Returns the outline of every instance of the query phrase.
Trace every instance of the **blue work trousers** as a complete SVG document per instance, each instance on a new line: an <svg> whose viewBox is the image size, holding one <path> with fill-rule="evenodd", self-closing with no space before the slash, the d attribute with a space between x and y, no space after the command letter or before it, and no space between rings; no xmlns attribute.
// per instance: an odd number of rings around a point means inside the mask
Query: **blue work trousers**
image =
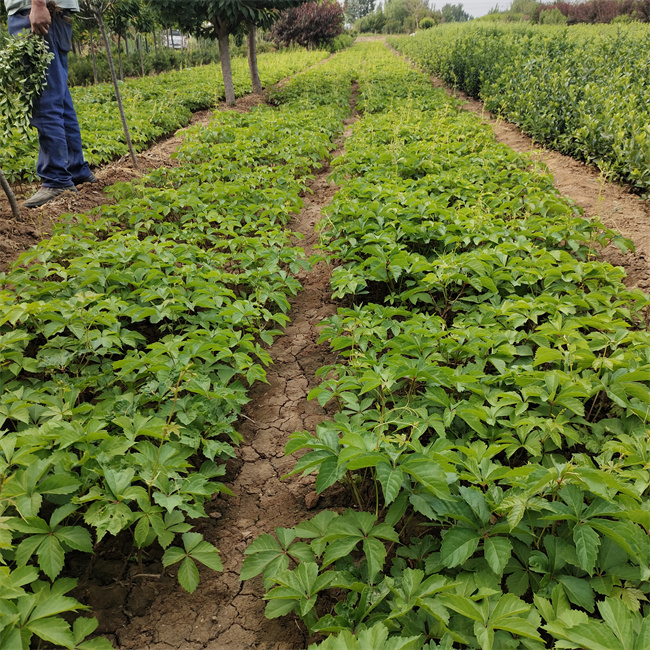
<svg viewBox="0 0 650 650"><path fill-rule="evenodd" d="M40 149L37 165L37 172L44 187L58 188L71 186L86 179L92 173L83 156L81 135L76 114L67 84L68 76L68 53L71 49L72 25L69 15L59 14L54 16L48 34L44 37L54 57L47 69L47 84L41 95L34 102L31 124L37 129ZM10 34L15 35L25 30L31 31L29 10L25 10L8 17L8 26Z"/></svg>

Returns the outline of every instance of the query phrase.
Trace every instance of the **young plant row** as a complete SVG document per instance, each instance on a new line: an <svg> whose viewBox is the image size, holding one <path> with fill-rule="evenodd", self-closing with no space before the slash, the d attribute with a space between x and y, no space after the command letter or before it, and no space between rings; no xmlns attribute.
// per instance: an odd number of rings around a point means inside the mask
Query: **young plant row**
<svg viewBox="0 0 650 650"><path fill-rule="evenodd" d="M536 26L476 25L450 26L435 30L423 31L410 38L395 39L390 42L415 62L441 77L449 84L485 101L486 108L505 117L519 126L536 140L598 167L609 177L630 184L636 192L646 195L650 190L650 137L647 128L649 118L650 94L646 80L650 53L650 30L647 25L586 25L567 27Z"/></svg>
<svg viewBox="0 0 650 650"><path fill-rule="evenodd" d="M268 617L297 613L311 632L331 635L318 648L537 650L559 648L635 650L650 647L650 489L648 420L650 415L650 336L646 330L650 298L623 285L623 271L595 258L595 250L611 241L625 247L626 242L598 222L589 222L553 189L551 179L527 159L496 143L488 127L464 112L405 63L376 45L359 79L362 116L333 175L342 186L324 220L323 245L339 263L332 276L333 294L348 304L324 322L321 338L340 354L337 362L321 369L322 384L310 394L322 404L335 401L339 411L332 420L292 436L286 453L301 452L293 473L314 473L319 494L338 483L347 487L356 507L342 512L325 511L293 528L258 537L247 550L241 578L264 574Z"/></svg>
<svg viewBox="0 0 650 650"><path fill-rule="evenodd" d="M179 584L192 593L199 582L198 563L220 571L219 551L194 530L192 521L205 515L204 504L216 494L230 492L220 479L240 437L234 426L253 381L263 381L270 356L266 350L288 320L289 298L301 288L293 274L307 261L284 226L300 207L310 174L326 157L349 109L351 66L331 62L312 80L318 98L329 97L328 102L288 101L278 109L259 107L247 114L220 112L208 128L190 128L177 154L179 167L158 169L134 184L116 184L110 191L116 203L85 216L70 216L51 238L23 255L10 273L0 276L0 559L0 648L29 649L38 637L45 645L86 650L111 647L105 639L84 640L98 622L80 617L71 627L60 614L82 608L69 594L76 581L63 576L68 555L98 551L107 536L131 537L136 561L177 567Z"/></svg>
<svg viewBox="0 0 650 650"><path fill-rule="evenodd" d="M143 150L154 140L187 124L193 112L214 106L225 96L220 66L210 65L161 74L157 76L131 80L122 85L121 91L132 139L136 150ZM128 153L112 84L101 84L97 86L71 89L81 129L86 158L92 166L103 164ZM267 87L310 66L329 55L324 51L309 51L299 49L285 52L261 54L259 58L259 68L262 84ZM27 139L16 137L5 143L0 154L0 164L10 182L36 180L35 172L38 149L37 135L33 130L32 137ZM236 96L242 96L251 92L250 76L245 58L233 59L233 78Z"/></svg>

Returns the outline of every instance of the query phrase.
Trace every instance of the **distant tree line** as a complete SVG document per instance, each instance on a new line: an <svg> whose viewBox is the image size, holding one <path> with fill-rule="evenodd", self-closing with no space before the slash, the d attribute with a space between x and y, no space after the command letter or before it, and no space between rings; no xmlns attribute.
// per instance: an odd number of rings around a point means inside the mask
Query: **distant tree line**
<svg viewBox="0 0 650 650"><path fill-rule="evenodd" d="M418 29L430 27L442 23L471 21L472 17L464 9L462 4L455 4L447 3L440 9L436 9L435 4L429 0L386 0L384 6L374 9L374 2L367 0L348 0L346 7L346 14L350 23L354 22L355 30L366 33L386 33L390 34L405 33L413 33ZM359 16L359 9L362 4L365 9L371 6L374 10L367 11Z"/></svg>
<svg viewBox="0 0 650 650"><path fill-rule="evenodd" d="M533 22L548 22L545 18L545 14L552 12L559 13L567 24L587 23L591 24L602 23L639 21L640 22L650 22L650 0L588 0L590 1L577 4L566 2L558 2L547 4L539 4L531 18Z"/></svg>
<svg viewBox="0 0 650 650"><path fill-rule="evenodd" d="M100 52L103 42L99 20L103 22L119 79L177 68L220 61L227 81L229 77L231 47L238 54L246 53L249 58L253 86L257 93L261 91L256 61L257 48L264 52L279 46L300 45L306 47L327 47L336 49L340 44L334 40L344 31L345 18L342 6L335 0L194 0L190 3L180 0L81 0L81 11L75 23L73 35L73 55L70 60L69 80L73 84L97 83L110 80L108 56ZM7 19L4 2L0 0L0 46L8 34L5 27ZM226 80L229 104L235 100ZM178 30L193 37L189 40L171 31ZM361 5L364 1L374 6L374 0L357 0ZM181 43L190 47L180 50Z"/></svg>

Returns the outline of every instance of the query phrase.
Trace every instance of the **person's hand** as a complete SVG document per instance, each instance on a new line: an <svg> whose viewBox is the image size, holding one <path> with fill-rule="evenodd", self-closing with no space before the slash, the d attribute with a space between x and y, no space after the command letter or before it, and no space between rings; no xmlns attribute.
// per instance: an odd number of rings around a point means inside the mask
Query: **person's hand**
<svg viewBox="0 0 650 650"><path fill-rule="evenodd" d="M48 33L51 22L51 16L49 11L47 8L45 0L37 1L39 0L33 0L32 7L30 14L30 20L32 29L32 33L40 35L47 35Z"/></svg>

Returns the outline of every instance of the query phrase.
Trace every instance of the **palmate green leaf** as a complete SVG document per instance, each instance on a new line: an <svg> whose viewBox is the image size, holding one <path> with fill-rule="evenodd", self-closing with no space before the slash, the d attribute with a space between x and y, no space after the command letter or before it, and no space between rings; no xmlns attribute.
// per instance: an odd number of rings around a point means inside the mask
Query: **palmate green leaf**
<svg viewBox="0 0 650 650"><path fill-rule="evenodd" d="M468 597L457 594L443 594L440 598L445 607L447 607L460 614L474 621L484 624L486 620L486 614L480 606Z"/></svg>
<svg viewBox="0 0 650 650"><path fill-rule="evenodd" d="M511 594L504 594L499 600L491 614L489 623L493 628L506 631L518 636L522 636L541 642L543 642L536 629L523 615L528 613L531 609L531 606L515 596ZM538 622L540 616L536 616Z"/></svg>
<svg viewBox="0 0 650 650"><path fill-rule="evenodd" d="M196 589L199 583L199 572L195 563L191 558L186 556L181 563L178 570L178 581L183 588L190 593L193 593Z"/></svg>
<svg viewBox="0 0 650 650"><path fill-rule="evenodd" d="M641 623L636 641L633 650L643 650L650 647L650 617L644 617Z"/></svg>
<svg viewBox="0 0 650 650"><path fill-rule="evenodd" d="M382 488L386 507L397 498L400 490L403 478L403 472L399 466L395 468L385 461L379 461L376 466L377 478Z"/></svg>
<svg viewBox="0 0 650 650"><path fill-rule="evenodd" d="M368 579L370 583L374 583L376 576L382 571L386 557L386 550L384 544L376 538L368 538L363 541L363 550L366 558L368 569Z"/></svg>
<svg viewBox="0 0 650 650"><path fill-rule="evenodd" d="M635 621L635 617L622 601L610 598L607 598L598 604L598 608L603 619L607 625L621 643L625 650L633 650L635 643L634 625Z"/></svg>
<svg viewBox="0 0 650 650"><path fill-rule="evenodd" d="M282 551L262 551L245 557L244 559L240 576L240 580L248 580L263 572L271 578L279 572L288 568L289 564L289 559Z"/></svg>
<svg viewBox="0 0 650 650"><path fill-rule="evenodd" d="M206 541L201 541L197 546L193 548L189 554L193 559L216 571L223 571L223 565L216 547Z"/></svg>
<svg viewBox="0 0 650 650"><path fill-rule="evenodd" d="M345 467L338 466L338 458L332 454L324 460L319 466L317 479L315 485L315 489L318 494L321 494L324 490L333 485L345 475Z"/></svg>
<svg viewBox="0 0 650 650"><path fill-rule="evenodd" d="M558 575L557 579L563 587L569 601L591 613L594 611L594 596L593 591L589 583L586 579L579 578L567 575Z"/></svg>
<svg viewBox="0 0 650 650"><path fill-rule="evenodd" d="M563 358L563 354L559 350L551 348L543 347L539 347L535 354L535 360L533 365L535 366L543 364L552 363L556 361L561 361Z"/></svg>
<svg viewBox="0 0 650 650"><path fill-rule="evenodd" d="M323 557L323 567L328 566L337 560L350 554L361 540L363 536L359 535L336 539L332 542L328 544L327 548Z"/></svg>
<svg viewBox="0 0 650 650"><path fill-rule="evenodd" d="M486 561L495 574L501 576L511 556L512 548L511 542L506 537L487 537L484 541L484 553Z"/></svg>
<svg viewBox="0 0 650 650"><path fill-rule="evenodd" d="M274 573L279 569L284 569L288 568L288 559L277 541L270 534L265 533L254 540L245 551L245 555L240 576L241 580L247 580L261 573L268 566L275 562ZM286 564L286 566L277 566L277 560L280 560L282 564ZM286 558L283 563L281 558Z"/></svg>
<svg viewBox="0 0 650 650"><path fill-rule="evenodd" d="M55 534L58 539L74 549L83 552L92 553L93 549L92 540L91 536L88 530L80 526L69 526L57 529Z"/></svg>
<svg viewBox="0 0 650 650"><path fill-rule="evenodd" d="M28 630L47 642L60 646L71 647L74 643L74 637L68 623L57 615L56 617L43 618L33 621L30 620L26 626Z"/></svg>
<svg viewBox="0 0 650 650"><path fill-rule="evenodd" d="M421 636L406 637L401 635L388 638L388 629L380 622L371 627L363 630L354 635L350 630L343 630L337 635L329 636L323 643L310 645L308 650L419 650L422 646Z"/></svg>
<svg viewBox="0 0 650 650"><path fill-rule="evenodd" d="M447 531L443 538L440 553L441 562L447 567L452 568L461 564L468 560L474 553L478 547L481 536L477 531L467 528L456 526Z"/></svg>
<svg viewBox="0 0 650 650"><path fill-rule="evenodd" d="M45 574L52 580L56 578L62 570L64 562L64 551L58 539L53 535L46 535L37 550L37 553L39 565Z"/></svg>
<svg viewBox="0 0 650 650"><path fill-rule="evenodd" d="M473 627L475 635L479 643L481 650L493 650L494 644L494 637L495 635L493 627L484 625L483 622L475 622Z"/></svg>
<svg viewBox="0 0 650 650"><path fill-rule="evenodd" d="M107 639L103 637L95 637L95 638L84 641L77 645L76 650L114 650L113 644Z"/></svg>
<svg viewBox="0 0 650 650"><path fill-rule="evenodd" d="M626 650L620 642L608 628L599 621L592 621L587 624L580 624L569 627L559 621L555 621L544 626L544 629L556 638L564 639L586 650Z"/></svg>
<svg viewBox="0 0 650 650"><path fill-rule="evenodd" d="M600 536L587 524L578 523L574 526L573 533L573 538L576 548L577 555L581 568L585 570L589 575L593 575L593 571L596 561L600 544Z"/></svg>
<svg viewBox="0 0 650 650"><path fill-rule="evenodd" d="M93 633L99 624L98 620L94 618L82 617L78 617L73 624L73 633L76 643L79 643L89 635Z"/></svg>
<svg viewBox="0 0 650 650"><path fill-rule="evenodd" d="M413 477L415 481L431 492L436 496L443 499L451 497L444 469L437 463L428 457L418 454L414 454L401 464L401 469Z"/></svg>
<svg viewBox="0 0 650 650"><path fill-rule="evenodd" d="M267 619L272 619L287 615L299 606L297 600L287 600L273 599L268 602L265 609L265 615Z"/></svg>

